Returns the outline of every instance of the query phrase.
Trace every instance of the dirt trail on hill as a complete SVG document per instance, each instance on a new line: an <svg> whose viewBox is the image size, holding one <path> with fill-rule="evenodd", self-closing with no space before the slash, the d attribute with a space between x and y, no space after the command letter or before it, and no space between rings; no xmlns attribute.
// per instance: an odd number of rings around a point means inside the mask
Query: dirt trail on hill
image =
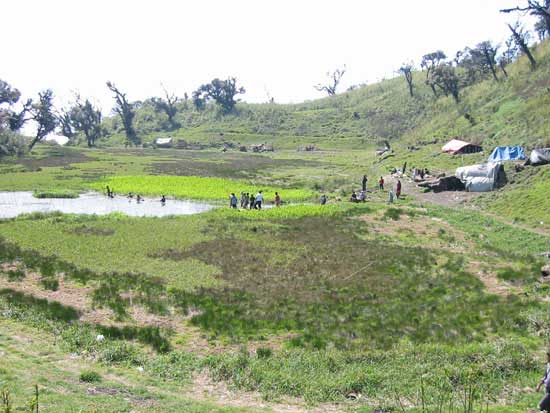
<svg viewBox="0 0 550 413"><path fill-rule="evenodd" d="M401 178L402 188L402 193L405 197L409 196L419 201L426 202L449 207L455 207L465 204L478 197L481 193L461 191L445 191L437 193L431 192L424 192L414 183L408 178ZM387 175L384 179L388 188L395 187L397 179Z"/></svg>
<svg viewBox="0 0 550 413"><path fill-rule="evenodd" d="M475 210L508 225L541 235L549 236L550 232L543 228L532 227L519 223L506 221L504 218L481 209L472 205L471 201L482 195L482 193L459 191L445 191L437 193L431 192L424 192L414 183L408 178L401 179L402 185L402 194L406 197L410 197L421 202L427 202L438 205L449 207L461 207ZM388 190L390 187L394 188L397 180L389 175L384 177Z"/></svg>

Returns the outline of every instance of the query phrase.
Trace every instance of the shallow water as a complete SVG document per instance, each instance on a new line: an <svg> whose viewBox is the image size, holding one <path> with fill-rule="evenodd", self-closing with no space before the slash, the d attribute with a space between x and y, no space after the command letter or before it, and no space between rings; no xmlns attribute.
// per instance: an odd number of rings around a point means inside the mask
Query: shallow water
<svg viewBox="0 0 550 413"><path fill-rule="evenodd" d="M163 207L160 202L160 197L148 198L138 204L135 199L129 200L121 195L112 199L97 193L89 193L81 194L79 198L71 199L40 199L33 197L32 192L0 192L0 218L12 218L22 214L36 212L49 212L58 211L64 213L104 215L115 212L120 212L130 216L138 216L159 217L171 215L187 215L201 213L214 208L214 206L202 203L168 199Z"/></svg>

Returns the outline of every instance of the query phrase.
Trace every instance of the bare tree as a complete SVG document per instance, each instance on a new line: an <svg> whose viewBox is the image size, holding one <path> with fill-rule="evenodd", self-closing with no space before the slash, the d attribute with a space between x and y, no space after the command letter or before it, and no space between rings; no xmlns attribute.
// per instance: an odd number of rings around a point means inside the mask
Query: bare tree
<svg viewBox="0 0 550 413"><path fill-rule="evenodd" d="M528 46L527 41L528 41L527 34L520 25L518 21L514 26L507 24L512 33L512 36L516 44L523 53L528 57L532 70L536 69L537 64Z"/></svg>
<svg viewBox="0 0 550 413"><path fill-rule="evenodd" d="M413 97L413 69L414 67L412 63L405 63L399 68L398 72L404 75L406 81L408 86L410 96Z"/></svg>
<svg viewBox="0 0 550 413"><path fill-rule="evenodd" d="M179 126L174 118L177 113L177 108L176 104L179 102L179 98L173 94L170 94L163 85L161 85L164 91L165 95L165 99L161 98L152 98L151 101L154 107L157 112L164 112L168 117L168 121L171 129L175 129Z"/></svg>
<svg viewBox="0 0 550 413"><path fill-rule="evenodd" d="M546 32L550 35L550 0L527 0L527 5L522 7L518 6L513 8L501 9L500 12L504 13L521 12L530 14L530 15L538 17L540 20L546 27Z"/></svg>
<svg viewBox="0 0 550 413"><path fill-rule="evenodd" d="M515 42L513 37L511 37L505 41L505 47L502 52L500 56L497 58L497 62L505 77L507 78L508 74L506 70L506 66L514 61L517 56L518 48Z"/></svg>
<svg viewBox="0 0 550 413"><path fill-rule="evenodd" d="M326 74L329 79L329 83L325 85L319 84L313 87L318 91L325 92L330 96L335 96L337 88L342 78L346 71L346 67L345 65L341 68L336 69L332 72L327 72Z"/></svg>
<svg viewBox="0 0 550 413"><path fill-rule="evenodd" d="M127 140L127 143L137 145L141 143L133 125L133 120L135 116L134 105L127 101L126 94L121 92L114 84L109 81L105 84L115 95L114 97L116 104L113 110L117 114L118 114L123 124Z"/></svg>

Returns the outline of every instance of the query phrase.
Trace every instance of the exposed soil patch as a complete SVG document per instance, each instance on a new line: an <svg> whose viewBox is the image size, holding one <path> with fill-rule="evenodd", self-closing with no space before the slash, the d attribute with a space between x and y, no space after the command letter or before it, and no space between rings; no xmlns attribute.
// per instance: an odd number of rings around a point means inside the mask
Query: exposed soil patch
<svg viewBox="0 0 550 413"><path fill-rule="evenodd" d="M401 179L402 185L402 192L404 195L408 195L420 201L433 203L439 205L450 207L454 207L469 203L474 199L481 195L481 193L462 191L445 191L437 193L433 192L423 192L411 179L406 178ZM385 180L387 184L392 184L397 181L390 176L385 176Z"/></svg>

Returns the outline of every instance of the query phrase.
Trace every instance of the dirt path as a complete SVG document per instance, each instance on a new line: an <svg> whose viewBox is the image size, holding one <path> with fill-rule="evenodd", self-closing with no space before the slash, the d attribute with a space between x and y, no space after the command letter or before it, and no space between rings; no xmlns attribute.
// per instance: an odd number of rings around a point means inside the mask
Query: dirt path
<svg viewBox="0 0 550 413"><path fill-rule="evenodd" d="M428 202L439 205L450 207L454 207L465 204L478 197L481 193L461 191L445 191L437 193L431 192L424 192L411 180L407 177L401 179L402 187L402 192L406 197L408 196L422 202ZM387 185L395 186L397 179L390 176L383 177Z"/></svg>
<svg viewBox="0 0 550 413"><path fill-rule="evenodd" d="M510 222L499 216L476 207L472 205L471 201L482 195L482 193L459 191L445 191L437 193L431 192L424 192L414 183L408 178L401 179L402 185L402 192L406 198L409 196L414 199L421 202L425 202L448 207L460 207L472 209L484 214L505 224L510 225L540 235L550 236L550 232L543 228L532 227L524 225L520 223ZM390 176L383 177L387 184L394 186L397 179Z"/></svg>

